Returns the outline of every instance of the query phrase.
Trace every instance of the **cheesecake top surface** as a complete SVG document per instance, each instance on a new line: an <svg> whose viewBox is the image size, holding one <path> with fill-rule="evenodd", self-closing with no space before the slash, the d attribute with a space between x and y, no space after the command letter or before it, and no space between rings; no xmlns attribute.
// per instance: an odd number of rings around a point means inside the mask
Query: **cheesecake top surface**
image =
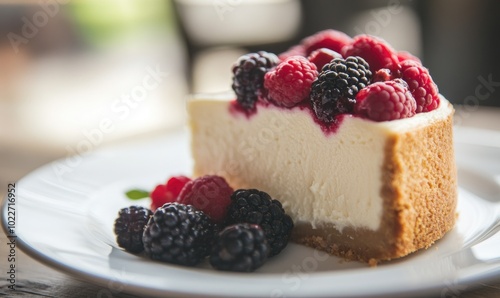
<svg viewBox="0 0 500 298"><path fill-rule="evenodd" d="M440 99L439 104L435 110L424 113L419 113L411 117L396 120L376 122L354 115L349 114L342 117L342 121L352 121L362 123L376 129L388 132L402 133L424 127L448 117L454 110L452 104L445 98L439 94ZM236 95L231 91L216 93L194 94L189 100L188 105L216 105L218 104L227 106L226 112L232 114L237 118L242 118L251 119L254 114L246 114L240 110L236 110L232 107L236 102ZM293 113L310 113L310 110L298 106L286 109L272 105L261 105L257 104L255 110L255 115L261 109L274 109L288 114ZM315 116L311 112L311 117ZM342 125L340 122L339 128Z"/></svg>

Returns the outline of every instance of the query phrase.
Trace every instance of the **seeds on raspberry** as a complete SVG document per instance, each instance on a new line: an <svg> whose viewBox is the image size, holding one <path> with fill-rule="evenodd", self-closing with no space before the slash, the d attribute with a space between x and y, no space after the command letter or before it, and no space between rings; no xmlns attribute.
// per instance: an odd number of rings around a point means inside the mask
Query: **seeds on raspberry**
<svg viewBox="0 0 500 298"><path fill-rule="evenodd" d="M210 262L213 267L219 270L242 272L251 272L258 268L264 264L270 251L270 248L263 230L260 226L253 224L244 223L232 225L227 227L216 236L210 257Z"/></svg>
<svg viewBox="0 0 500 298"><path fill-rule="evenodd" d="M305 58L300 56L293 56L286 59L274 69L265 74L264 85L268 92L268 97L271 102L277 105L287 107L291 107L308 98L311 89L311 85L317 76L318 74L316 66Z"/></svg>
<svg viewBox="0 0 500 298"><path fill-rule="evenodd" d="M333 59L338 58L342 58L342 57L339 53L329 49L325 48L321 48L314 51L308 56L308 60L315 64L318 70L321 70L324 65L331 62Z"/></svg>
<svg viewBox="0 0 500 298"><path fill-rule="evenodd" d="M309 55L314 51L321 48L326 48L334 51L340 53L343 47L351 43L352 42L352 38L343 32L331 29L321 31L302 40L301 43L305 48L307 56Z"/></svg>
<svg viewBox="0 0 500 298"><path fill-rule="evenodd" d="M312 103L313 109L318 119L326 123L332 123L336 115L346 113L351 113L355 102L355 98L357 93L371 82L372 73L368 64L363 58L352 56L345 59L337 58L323 67L318 77L313 83L310 96Z"/></svg>
<svg viewBox="0 0 500 298"><path fill-rule="evenodd" d="M386 121L406 118L415 115L416 105L415 100L408 89L402 84L395 81L387 81L383 82L376 82L361 90L356 97L356 103L354 109L355 114L376 121Z"/></svg>
<svg viewBox="0 0 500 298"><path fill-rule="evenodd" d="M400 64L400 70L402 79L407 82L409 89L416 101L416 112L418 113L432 111L438 107L440 103L437 85L433 81L427 69L419 63L412 60L406 60Z"/></svg>
<svg viewBox="0 0 500 298"><path fill-rule="evenodd" d="M231 202L231 197L233 190L228 184L224 178L216 175L207 175L191 181L186 184L179 196L178 202L187 205L192 205L197 209L204 212L206 214L216 223L222 222L226 216L228 207Z"/></svg>
<svg viewBox="0 0 500 298"><path fill-rule="evenodd" d="M343 57L352 56L359 56L366 60L370 66L370 70L374 73L378 70L382 68L396 69L399 62L394 49L385 41L379 38L367 35L359 35L354 38L352 43L343 48L342 53Z"/></svg>
<svg viewBox="0 0 500 298"><path fill-rule="evenodd" d="M149 209L138 206L131 206L126 208L122 208L119 212L114 224L114 233L115 233L118 246L132 253L139 253L144 250L143 245L142 237L144 229L152 213Z"/></svg>
<svg viewBox="0 0 500 298"><path fill-rule="evenodd" d="M173 176L168 180L166 184L161 184L156 186L154 190L151 192L150 196L152 200L151 206L151 210L154 211L159 207L160 207L166 203L175 202L177 199L182 189L187 182L191 181L191 179L187 177L183 176Z"/></svg>
<svg viewBox="0 0 500 298"><path fill-rule="evenodd" d="M265 73L276 66L279 62L278 58L275 54L262 51L257 52L259 53L252 53L241 56L233 66L232 70L233 74L233 79L232 88L236 94L238 103L244 108L248 110L254 109L256 101L262 93L264 77Z"/></svg>

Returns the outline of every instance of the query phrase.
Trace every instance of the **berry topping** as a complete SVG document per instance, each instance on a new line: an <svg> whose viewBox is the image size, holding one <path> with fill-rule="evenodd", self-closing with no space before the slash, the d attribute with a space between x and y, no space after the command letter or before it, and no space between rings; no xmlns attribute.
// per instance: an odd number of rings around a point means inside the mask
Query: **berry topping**
<svg viewBox="0 0 500 298"><path fill-rule="evenodd" d="M370 66L370 70L374 73L378 70L382 68L396 69L399 61L397 55L390 45L383 40L369 35L359 35L354 38L352 45L350 44L343 48L342 53L344 57L351 56L359 56L366 60Z"/></svg>
<svg viewBox="0 0 500 298"><path fill-rule="evenodd" d="M311 89L311 85L317 76L318 74L316 66L305 58L300 56L293 56L286 59L274 69L265 74L264 85L268 92L268 99L276 105L287 107L291 107L308 98Z"/></svg>
<svg viewBox="0 0 500 298"><path fill-rule="evenodd" d="M308 60L315 64L318 70L321 70L324 65L331 62L333 59L338 58L342 58L342 57L339 53L329 49L325 48L321 48L314 51L308 56Z"/></svg>
<svg viewBox="0 0 500 298"><path fill-rule="evenodd" d="M270 250L269 246L263 231L260 226L253 224L243 223L226 227L215 239L210 258L210 262L213 267L219 270L243 272L251 272L263 265L266 260Z"/></svg>
<svg viewBox="0 0 500 298"><path fill-rule="evenodd" d="M138 206L129 206L131 207L124 208L120 210L114 224L114 232L116 236L117 243L119 246L132 253L139 253L144 250L143 245L142 237L145 226L152 214L150 210L146 208Z"/></svg>
<svg viewBox="0 0 500 298"><path fill-rule="evenodd" d="M400 51L398 52L397 53L397 57L399 62L402 62L408 60L412 60L421 64L421 60L417 57L406 51Z"/></svg>
<svg viewBox="0 0 500 298"><path fill-rule="evenodd" d="M283 61L292 56L303 56L303 57L307 56L306 54L306 50L304 46L299 44L300 45L295 45L291 47L286 51L280 54L279 54L278 58L279 56L280 61Z"/></svg>
<svg viewBox="0 0 500 298"><path fill-rule="evenodd" d="M419 63L412 60L406 60L400 64L400 71L402 79L407 82L410 91L416 102L416 113L432 111L438 107L440 102L438 94L438 89L436 85L433 81L427 69Z"/></svg>
<svg viewBox="0 0 500 298"><path fill-rule="evenodd" d="M394 81L377 82L370 85L359 92L356 97L355 113L372 120L377 121L385 121L406 118L415 115L416 105L415 100L403 82Z"/></svg>
<svg viewBox="0 0 500 298"><path fill-rule="evenodd" d="M228 207L231 202L231 197L233 190L228 184L225 179L219 176L211 175L207 175L191 181L186 184L179 196L178 202L187 205L192 205L197 209L202 211L211 218L214 222L219 223L223 221L226 215Z"/></svg>
<svg viewBox="0 0 500 298"><path fill-rule="evenodd" d="M301 42L304 46L306 50L306 54L309 55L314 51L321 48L326 48L334 51L340 53L343 47L351 43L352 42L352 38L342 32L331 29L327 29L305 38Z"/></svg>
<svg viewBox="0 0 500 298"><path fill-rule="evenodd" d="M264 76L268 71L276 66L279 62L278 58L275 54L262 51L257 52L259 53L252 53L241 56L233 66L232 70L233 74L233 79L232 88L237 96L237 102L245 109L250 110L254 108L255 104L262 92Z"/></svg>
<svg viewBox="0 0 500 298"><path fill-rule="evenodd" d="M334 121L334 117L339 114L352 112L355 101L356 94L370 83L372 75L368 64L363 58L351 56L345 59L337 58L323 67L318 77L313 83L310 96L311 98L313 109L318 119L326 123L330 123Z"/></svg>
<svg viewBox="0 0 500 298"><path fill-rule="evenodd" d="M276 255L284 249L288 243L293 225L293 221L285 212L280 202L271 198L267 193L254 189L245 190L241 189L234 192L231 198L232 201L229 207L226 223L228 225L239 223L248 223L260 225L264 232L271 249L269 257Z"/></svg>
<svg viewBox="0 0 500 298"><path fill-rule="evenodd" d="M146 253L151 259L171 263L189 266L193 266L197 264L205 257L209 255L213 241L215 230L214 224L210 220L203 212L196 210L193 206L176 203L168 203L158 208L150 219L144 231L143 238L144 248Z"/></svg>
<svg viewBox="0 0 500 298"><path fill-rule="evenodd" d="M166 203L175 202L177 199L182 189L187 182L191 181L191 179L187 177L183 176L174 176L169 179L166 184L157 185L150 195L152 200L151 206L151 210L154 211L159 207L160 207Z"/></svg>

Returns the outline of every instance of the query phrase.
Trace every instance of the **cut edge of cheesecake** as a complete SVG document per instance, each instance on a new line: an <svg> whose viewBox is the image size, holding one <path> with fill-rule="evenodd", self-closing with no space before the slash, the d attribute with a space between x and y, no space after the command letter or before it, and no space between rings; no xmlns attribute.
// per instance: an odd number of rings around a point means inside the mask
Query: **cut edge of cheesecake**
<svg viewBox="0 0 500 298"><path fill-rule="evenodd" d="M421 127L415 131L392 135L386 142L383 170L383 186L380 193L383 200L383 217L380 227L376 231L360 228L347 228L340 232L332 226L325 226L315 229L306 223L295 227L292 237L294 241L347 259L367 262L371 265L375 265L379 262L399 258L419 250L428 248L453 228L457 217L456 209L457 199L457 179L452 136L453 110L450 103L446 102L452 110L446 118L435 122L431 126Z"/></svg>
<svg viewBox="0 0 500 298"><path fill-rule="evenodd" d="M441 105L447 105L448 112L445 117L432 118L430 125L419 120L414 128L403 125L396 129L389 129L389 135L385 141L382 171L382 187L379 194L383 201L382 216L378 229L374 230L361 227L347 227L340 229L331 224L314 225L299 221L292 232L293 241L351 260L359 260L374 265L381 261L399 258L423 248L427 248L453 228L456 218L457 184L453 147L453 108L449 102L442 97ZM195 159L194 175L217 174L224 176L230 181L236 181L226 171L218 169L214 172L208 173L196 167L196 153L193 147L193 155ZM230 94L219 96L197 96L194 101L204 98L227 101ZM195 121L191 120L192 135L196 128Z"/></svg>

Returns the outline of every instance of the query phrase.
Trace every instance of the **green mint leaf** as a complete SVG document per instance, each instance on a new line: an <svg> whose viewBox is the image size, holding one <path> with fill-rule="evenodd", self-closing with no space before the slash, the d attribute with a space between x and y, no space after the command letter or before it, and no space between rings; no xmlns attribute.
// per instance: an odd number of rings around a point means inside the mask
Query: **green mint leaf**
<svg viewBox="0 0 500 298"><path fill-rule="evenodd" d="M150 193L147 191L139 189L134 189L127 191L126 194L127 197L132 200L138 200L149 197Z"/></svg>

